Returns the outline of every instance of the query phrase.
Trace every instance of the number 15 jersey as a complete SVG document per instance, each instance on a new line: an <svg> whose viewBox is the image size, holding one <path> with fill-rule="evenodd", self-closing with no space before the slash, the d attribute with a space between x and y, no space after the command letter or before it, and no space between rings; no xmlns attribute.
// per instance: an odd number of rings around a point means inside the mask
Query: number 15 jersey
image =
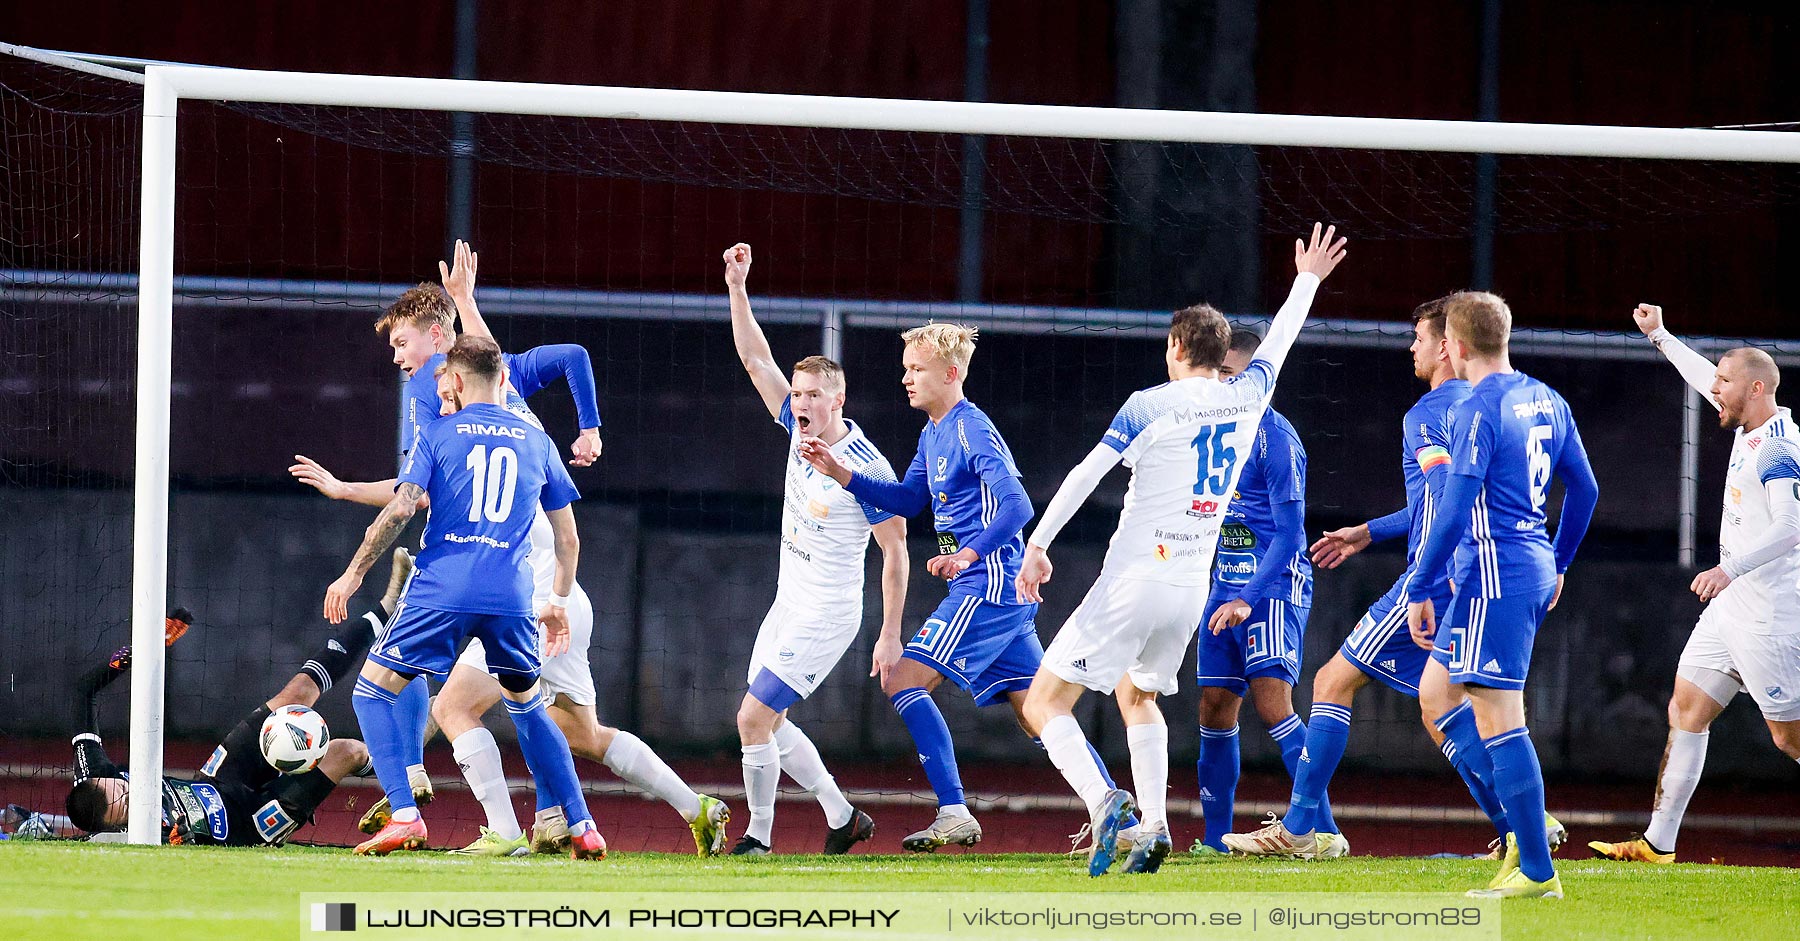
<svg viewBox="0 0 1800 941"><path fill-rule="evenodd" d="M1118 524L1101 571L1110 576L1153 580L1170 585L1201 586L1208 584L1221 529L1241 470L1251 450L1276 377L1268 361L1258 358L1230 382L1195 376L1132 393L1102 438L1133 471Z"/></svg>

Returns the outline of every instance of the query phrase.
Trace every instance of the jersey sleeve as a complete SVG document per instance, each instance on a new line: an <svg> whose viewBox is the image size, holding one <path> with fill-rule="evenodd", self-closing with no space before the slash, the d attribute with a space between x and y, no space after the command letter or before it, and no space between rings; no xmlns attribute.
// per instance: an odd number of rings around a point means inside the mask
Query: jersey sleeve
<svg viewBox="0 0 1800 941"><path fill-rule="evenodd" d="M925 448L925 438L922 432L917 452L904 479L897 482L883 481L854 472L845 488L862 502L901 516L911 516L922 511L929 505L930 493L927 483Z"/></svg>
<svg viewBox="0 0 1800 941"><path fill-rule="evenodd" d="M896 482L897 478L889 462L884 457L866 464L857 472L872 480L886 482ZM896 515L882 509L858 497L858 502L869 524L873 526L892 518ZM791 412L784 403L783 414L791 417Z"/></svg>
<svg viewBox="0 0 1800 941"><path fill-rule="evenodd" d="M408 379L403 388L404 401L400 411L398 439L399 450L397 466L404 467L407 463L407 459L420 437L425 427L438 418L441 402L436 390L436 381L431 361L419 369ZM441 362L441 357L433 361Z"/></svg>
<svg viewBox="0 0 1800 941"><path fill-rule="evenodd" d="M1712 395L1711 389L1716 373L1716 365L1705 356L1695 351L1665 328L1660 328L1647 336L1653 345L1675 366L1685 382L1718 410L1719 405Z"/></svg>
<svg viewBox="0 0 1800 941"><path fill-rule="evenodd" d="M1150 407L1145 392L1139 391L1131 394L1115 416L1102 439L1102 443L1124 454L1140 434L1151 424L1155 417Z"/></svg>
<svg viewBox="0 0 1800 941"><path fill-rule="evenodd" d="M1487 403L1472 396L1457 408L1451 424L1451 460L1448 466L1453 475L1485 478L1495 449L1496 433L1493 415L1489 414Z"/></svg>
<svg viewBox="0 0 1800 941"><path fill-rule="evenodd" d="M1787 555L1800 545L1800 466L1796 466L1795 457L1800 454L1800 446L1787 439L1769 438L1758 452L1758 472L1765 490L1770 512L1770 524L1755 542L1729 558L1721 560L1720 567L1734 579Z"/></svg>
<svg viewBox="0 0 1800 941"><path fill-rule="evenodd" d="M396 482L396 491L400 485L412 483L428 491L435 464L435 453L430 437L421 431L407 454Z"/></svg>
<svg viewBox="0 0 1800 941"><path fill-rule="evenodd" d="M780 410L775 421L792 436L796 425L791 406L791 396L784 396Z"/></svg>
<svg viewBox="0 0 1800 941"><path fill-rule="evenodd" d="M581 497L553 442L548 437L540 434L546 465L545 487L540 498L541 507L547 512L562 509Z"/></svg>
<svg viewBox="0 0 1800 941"><path fill-rule="evenodd" d="M1567 421L1567 439L1559 452L1554 473L1563 482L1565 493L1553 546L1557 573L1563 575L1571 564L1590 525L1599 497L1599 487L1577 427L1571 416Z"/></svg>
<svg viewBox="0 0 1800 941"><path fill-rule="evenodd" d="M1263 458L1264 476L1268 490L1270 503L1276 505L1295 502L1304 504L1306 487L1306 457L1304 448L1287 428L1267 429Z"/></svg>
<svg viewBox="0 0 1800 941"><path fill-rule="evenodd" d="M1417 465L1422 476L1429 478L1437 470L1447 467L1451 464L1451 441L1442 426L1422 420L1408 424L1406 446Z"/></svg>
<svg viewBox="0 0 1800 941"><path fill-rule="evenodd" d="M589 354L585 348L577 344L555 344L531 348L522 354L506 356L507 367L512 371L512 380L521 397L528 398L547 387L559 377L565 380L573 398L580 428L594 428L602 425L598 409L596 385Z"/></svg>
<svg viewBox="0 0 1800 941"><path fill-rule="evenodd" d="M1269 330L1242 376L1244 381L1255 384L1265 397L1272 392L1276 378L1303 327L1321 279L1312 273L1301 273L1296 276L1288 298L1272 320Z"/></svg>
<svg viewBox="0 0 1800 941"><path fill-rule="evenodd" d="M1800 445L1787 438L1768 438L1760 448L1757 457L1757 470L1760 481L1766 485L1774 481L1789 479L1800 480Z"/></svg>
<svg viewBox="0 0 1800 941"><path fill-rule="evenodd" d="M1010 477L1016 478L1021 476L1008 449L996 430L984 421L973 425L959 418L957 431L959 440L968 456L970 465L990 487L996 486L1000 480Z"/></svg>

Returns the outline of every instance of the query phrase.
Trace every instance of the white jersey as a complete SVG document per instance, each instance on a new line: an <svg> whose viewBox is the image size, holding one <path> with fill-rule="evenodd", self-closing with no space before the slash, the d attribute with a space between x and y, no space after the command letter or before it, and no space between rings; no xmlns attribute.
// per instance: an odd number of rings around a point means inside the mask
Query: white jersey
<svg viewBox="0 0 1800 941"><path fill-rule="evenodd" d="M777 421L790 435L785 477L780 564L776 602L793 609L814 612L824 617L861 624L866 550L873 526L893 516L862 501L828 477L815 471L795 450L801 436L785 399ZM893 467L853 422L846 421L848 433L829 448L838 461L850 470L875 480L895 481Z"/></svg>
<svg viewBox="0 0 1800 941"><path fill-rule="evenodd" d="M1733 572L1732 561L1763 541L1774 521L1768 491L1769 486L1800 486L1800 433L1796 432L1789 410L1781 407L1772 418L1756 429L1735 431L1723 501L1720 532L1720 564ZM1757 617L1730 625L1753 633L1768 634L1800 632L1800 546L1737 577L1719 597L1748 607Z"/></svg>
<svg viewBox="0 0 1800 941"><path fill-rule="evenodd" d="M1118 524L1104 561L1102 574L1123 578L1152 579L1169 585L1207 585L1223 521L1242 469L1251 452L1275 377L1271 364L1258 358L1239 376L1229 381L1198 377L1179 380L1134 393L1119 412L1103 439L1133 471Z"/></svg>
<svg viewBox="0 0 1800 941"><path fill-rule="evenodd" d="M1800 633L1800 546L1747 572L1737 572L1745 555L1769 538L1774 520L1769 494L1769 486L1800 486L1800 440L1788 409L1783 408L1757 428L1735 430L1723 499L1720 532L1720 563L1733 577L1732 583L1709 605L1732 609L1733 616L1722 619L1721 629L1736 629L1759 634ZM1662 328L1648 336L1692 388L1717 407L1711 392L1717 366Z"/></svg>

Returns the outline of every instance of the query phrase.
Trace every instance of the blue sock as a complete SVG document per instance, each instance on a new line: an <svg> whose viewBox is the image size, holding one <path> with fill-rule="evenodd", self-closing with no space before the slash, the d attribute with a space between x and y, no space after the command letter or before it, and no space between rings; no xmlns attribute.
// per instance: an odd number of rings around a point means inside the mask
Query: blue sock
<svg viewBox="0 0 1800 941"><path fill-rule="evenodd" d="M1310 739L1309 727L1295 714L1269 731L1277 746L1284 764L1297 788L1302 767L1300 762L1302 755L1309 755ZM1322 791L1308 796L1313 803L1307 806L1312 812L1307 819L1319 833L1340 833L1331 812L1328 796ZM1328 782L1343 752L1344 745L1340 743L1321 784L1321 789ZM1344 725L1348 726L1348 708L1343 715Z"/></svg>
<svg viewBox="0 0 1800 941"><path fill-rule="evenodd" d="M900 691L890 699L908 729L925 772L935 792L939 807L964 804L964 794L950 733L942 716L927 690L919 686Z"/></svg>
<svg viewBox="0 0 1800 941"><path fill-rule="evenodd" d="M1199 795L1204 817L1204 844L1224 852L1222 837L1232 832L1232 818L1240 766L1238 731L1236 725L1229 729L1216 729L1200 726L1201 737L1198 770Z"/></svg>
<svg viewBox="0 0 1800 941"><path fill-rule="evenodd" d="M408 747L404 754L405 765L409 767L423 764L424 743L423 736L429 714L430 699L427 681L423 676L416 676L397 696L397 703L395 711L402 728L418 730L408 742Z"/></svg>
<svg viewBox="0 0 1800 941"><path fill-rule="evenodd" d="M1464 780L1479 808L1488 816L1502 839L1511 829L1506 808L1496 793L1492 759L1478 732L1471 702L1466 699L1435 722L1436 726L1447 738L1442 752L1450 759Z"/></svg>
<svg viewBox="0 0 1800 941"><path fill-rule="evenodd" d="M1337 833L1335 822L1331 819L1326 789L1342 758L1349 737L1351 710L1346 706L1328 703L1314 703L1311 712L1311 727L1304 726L1296 715L1270 731L1282 749L1284 762L1288 764L1294 783L1289 810L1283 822L1288 832L1300 834L1315 830ZM1293 728L1277 736L1290 722Z"/></svg>
<svg viewBox="0 0 1800 941"><path fill-rule="evenodd" d="M1478 776L1473 762L1467 761L1464 755L1454 742L1447 738L1440 747L1441 751L1459 773L1478 807L1490 820L1496 828L1500 838L1504 839L1509 827L1504 809L1493 789L1490 781L1484 781ZM1491 775L1491 758L1487 770ZM1481 750L1485 755L1485 746Z"/></svg>
<svg viewBox="0 0 1800 941"><path fill-rule="evenodd" d="M1545 792L1539 760L1526 728L1521 727L1485 740L1486 749L1492 760L1495 788L1509 818L1524 821L1537 821L1539 825L1514 831L1520 855L1520 868L1527 878L1540 883L1554 877L1547 834L1542 824L1545 812Z"/></svg>
<svg viewBox="0 0 1800 941"><path fill-rule="evenodd" d="M585 802L566 739L561 731L547 715L540 697L523 704L508 698L502 698L518 732L519 745L540 795L548 793L554 804L562 806L571 834L580 835L591 824L592 818Z"/></svg>
<svg viewBox="0 0 1800 941"><path fill-rule="evenodd" d="M411 727L401 725L402 713L397 704L398 695L359 675L352 697L352 705L378 777L393 810L416 809L407 773L408 742L417 743L423 734L423 726Z"/></svg>

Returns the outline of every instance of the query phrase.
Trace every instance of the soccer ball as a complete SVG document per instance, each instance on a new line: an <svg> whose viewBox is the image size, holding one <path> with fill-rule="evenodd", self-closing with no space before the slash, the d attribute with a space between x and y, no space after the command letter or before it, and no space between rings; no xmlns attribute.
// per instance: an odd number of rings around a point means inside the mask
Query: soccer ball
<svg viewBox="0 0 1800 941"><path fill-rule="evenodd" d="M266 761L277 770L285 774L298 774L312 770L325 755L330 739L330 733L326 722L316 711L304 705L288 705L275 710L263 723L259 738L260 750Z"/></svg>

